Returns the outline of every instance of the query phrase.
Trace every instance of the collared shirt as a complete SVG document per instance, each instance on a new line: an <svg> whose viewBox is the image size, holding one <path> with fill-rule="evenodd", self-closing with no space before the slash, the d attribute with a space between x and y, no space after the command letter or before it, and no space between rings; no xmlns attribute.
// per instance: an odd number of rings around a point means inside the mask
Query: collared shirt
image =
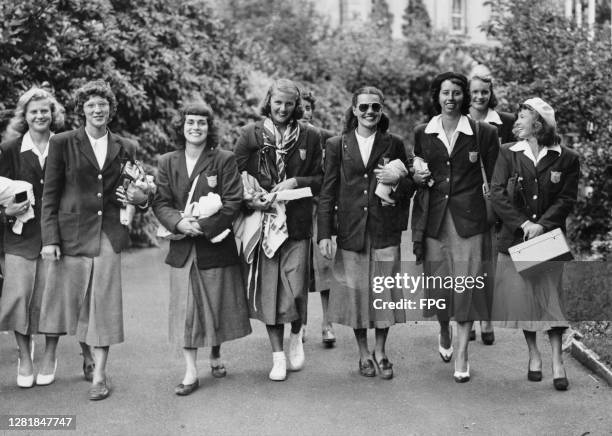
<svg viewBox="0 0 612 436"><path fill-rule="evenodd" d="M21 153L28 151L32 151L38 158L41 168L44 168L45 161L48 155L49 141L45 144L44 152L43 150L42 154L39 149L35 145L33 141L29 131L24 134L20 150ZM50 137L54 135L51 131Z"/></svg>
<svg viewBox="0 0 612 436"><path fill-rule="evenodd" d="M199 158L199 154L197 157L193 158L189 157L186 152L185 154L186 164L188 176L191 177L192 173Z"/></svg>
<svg viewBox="0 0 612 436"><path fill-rule="evenodd" d="M549 146L541 148L539 152L537 158L533 153L531 148L529 144L526 140L522 140L510 147L510 150L514 152L518 152L522 151L524 155L530 159L534 164L534 166L537 166L538 162L542 159L547 155L549 151L554 151L561 155L561 149L560 145Z"/></svg>
<svg viewBox="0 0 612 436"><path fill-rule="evenodd" d="M363 137L358 134L355 129L355 133L359 148L360 153L365 167L367 166L371 153L376 134L376 132L368 137Z"/></svg>
<svg viewBox="0 0 612 436"><path fill-rule="evenodd" d="M487 114L483 120L482 121L490 124L503 125L503 123L498 113L494 110L490 108L488 108ZM470 114L466 115L470 118L473 118Z"/></svg>
<svg viewBox="0 0 612 436"><path fill-rule="evenodd" d="M442 124L442 115L437 115L432 118L425 128L425 134L431 134L436 133L438 138L443 142L450 156L460 132L466 135L474 135L467 116L463 115L460 118L455 131L454 130L450 143L448 140Z"/></svg>
<svg viewBox="0 0 612 436"><path fill-rule="evenodd" d="M104 165L106 159L108 144L108 132L103 136L97 139L95 139L86 132L87 136L89 140L93 150L100 169L102 169Z"/></svg>

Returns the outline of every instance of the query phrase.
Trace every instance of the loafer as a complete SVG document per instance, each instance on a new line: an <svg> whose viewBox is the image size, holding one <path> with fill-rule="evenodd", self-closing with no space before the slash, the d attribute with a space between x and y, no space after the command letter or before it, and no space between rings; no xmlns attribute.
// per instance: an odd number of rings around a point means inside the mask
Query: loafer
<svg viewBox="0 0 612 436"><path fill-rule="evenodd" d="M83 369L84 379L87 381L92 382L93 380L93 375L95 367L95 363L91 363L87 364L84 360L83 365Z"/></svg>
<svg viewBox="0 0 612 436"><path fill-rule="evenodd" d="M44 386L52 384L55 380L55 375L57 367L57 359L56 359L54 364L54 368L52 373L50 374L40 374L42 373L37 374L36 380L36 384L40 386Z"/></svg>
<svg viewBox="0 0 612 436"><path fill-rule="evenodd" d="M333 347L336 341L336 338L333 330L332 327L327 327L322 330L322 343L327 347Z"/></svg>
<svg viewBox="0 0 612 436"><path fill-rule="evenodd" d="M372 355L372 359L377 369L379 374L382 379L388 380L392 379L394 374L393 371L393 366L387 357L385 357L379 361L376 360L374 352Z"/></svg>
<svg viewBox="0 0 612 436"><path fill-rule="evenodd" d="M89 400L94 401L104 400L106 398L110 395L111 389L110 380L107 376L107 379L101 382L96 383L91 386L88 393Z"/></svg>
<svg viewBox="0 0 612 436"><path fill-rule="evenodd" d="M438 344L439 346L438 350L442 360L447 363L451 361L453 354L454 350L452 344L452 334L451 337L451 344L449 348L447 349L442 347L441 342L441 336L440 334L438 338L439 342Z"/></svg>
<svg viewBox="0 0 612 436"><path fill-rule="evenodd" d="M214 365L211 364L211 372L214 378L222 378L226 376L227 374L226 368L224 367L223 363L218 363L220 364Z"/></svg>
<svg viewBox="0 0 612 436"><path fill-rule="evenodd" d="M467 365L467 371L463 372L458 371L455 367L454 375L453 375L455 382L460 383L464 383L469 381L470 379L470 371L469 362Z"/></svg>
<svg viewBox="0 0 612 436"><path fill-rule="evenodd" d="M372 377L376 376L376 370L373 362L371 359L367 359L364 363L360 358L359 363L359 371L362 376L367 377Z"/></svg>
<svg viewBox="0 0 612 436"><path fill-rule="evenodd" d="M181 396L185 396L189 395L199 388L199 379L196 379L194 383L185 385L187 384L180 383L180 384L176 386L174 391L176 395Z"/></svg>
<svg viewBox="0 0 612 436"><path fill-rule="evenodd" d="M493 345L495 338L494 332L481 332L481 337L483 344L488 345Z"/></svg>

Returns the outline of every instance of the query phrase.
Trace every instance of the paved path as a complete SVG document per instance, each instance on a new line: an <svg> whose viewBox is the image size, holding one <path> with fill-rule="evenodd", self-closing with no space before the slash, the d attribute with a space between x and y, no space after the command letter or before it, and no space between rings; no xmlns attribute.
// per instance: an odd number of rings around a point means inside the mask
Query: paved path
<svg viewBox="0 0 612 436"><path fill-rule="evenodd" d="M164 250L148 249L125 254L123 271L126 342L111 348L109 366L114 388L111 398L98 403L87 401L88 383L82 379L80 351L74 337L60 340L57 380L53 385L23 390L15 386L16 350L12 334L0 334L0 414L76 414L77 432L57 434L100 435L397 435L491 435L495 434L540 435L589 435L612 434L612 390L567 355L566 366L571 385L568 392L555 392L552 386L549 347L541 340L545 363L543 383L531 383L526 380L526 348L520 331L496 330L497 342L492 348L473 341L470 350L472 381L461 386L452 380L452 364L443 364L436 351L436 325L429 322L412 323L392 328L387 349L397 376L391 381L363 378L358 373L356 347L351 329L337 326L337 348L325 350L319 343L321 311L317 294L310 300L306 369L291 374L284 383L272 382L266 378L272 361L265 326L253 321L254 333L246 338L228 343L222 350L229 374L225 379L215 380L207 370L207 349L199 357L202 388L189 397L180 398L173 395L173 388L182 378L182 358L166 342L168 272L163 263ZM5 434L28 434L8 430ZM42 347L43 339L38 337L37 346Z"/></svg>

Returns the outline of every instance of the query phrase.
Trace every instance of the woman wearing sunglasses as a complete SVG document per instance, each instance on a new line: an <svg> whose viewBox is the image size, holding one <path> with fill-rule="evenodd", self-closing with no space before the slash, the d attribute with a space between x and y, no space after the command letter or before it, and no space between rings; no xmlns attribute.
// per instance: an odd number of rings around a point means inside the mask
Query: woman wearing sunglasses
<svg viewBox="0 0 612 436"><path fill-rule="evenodd" d="M329 307L329 320L353 328L360 355L358 366L361 376L374 377L378 371L383 379L392 379L394 368L386 353L386 342L390 326L406 321L404 309L389 308L403 298L402 290L395 287L373 289L372 284L380 277L395 276L400 270L400 251L401 233L407 226L410 199L414 191L413 181L410 177L401 175L389 168L389 162L398 160L407 165L407 158L401 138L387 132L390 123L383 111L384 95L378 88L366 86L353 93L352 105L347 111L342 135L329 139L326 145L325 172L318 213L318 234L319 248L323 256L331 259L334 216L337 212L337 249L334 261ZM375 194L379 182L391 186L390 201L384 200ZM375 328L375 345L372 354L368 346L367 328Z"/></svg>
<svg viewBox="0 0 612 436"><path fill-rule="evenodd" d="M432 83L431 94L433 105L439 113L426 123L415 128L415 155L427 163L428 169L416 170L414 178L422 185L421 194L426 190L426 195L416 195L412 221L425 223L421 237L413 236L414 250L418 260L424 260L424 274L429 277L452 277L453 288L425 288L425 298L445 299L445 308L426 310L425 316L437 315L440 326L439 343L439 352L443 362L449 362L453 355L451 317L457 322L457 348L454 377L457 382L469 382L468 343L473 321L490 319L485 292L473 286L469 289L459 283L467 277L484 279L483 252L486 233L488 229L485 201L482 190L483 180L481 164L490 180L499 146L496 128L486 123L478 125L467 117L470 101L467 77L453 72L447 72L437 76Z"/></svg>

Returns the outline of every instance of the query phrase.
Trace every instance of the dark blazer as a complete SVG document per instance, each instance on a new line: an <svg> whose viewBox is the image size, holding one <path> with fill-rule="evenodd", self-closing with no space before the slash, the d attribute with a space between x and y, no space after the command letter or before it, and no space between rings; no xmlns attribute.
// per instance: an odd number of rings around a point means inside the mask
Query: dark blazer
<svg viewBox="0 0 612 436"><path fill-rule="evenodd" d="M58 134L51 138L46 166L42 205L42 237L43 245L60 245L63 255L95 257L99 255L101 232L108 236L114 251L118 253L129 245L128 229L120 223L120 213L121 203L116 199L115 191L120 181L122 166L127 162L133 160L133 144L126 139L109 131L107 155L103 168L99 168L95 155L84 128L78 129Z"/></svg>
<svg viewBox="0 0 612 436"><path fill-rule="evenodd" d="M316 128L300 122L300 134L294 147L286 159L286 177L296 179L299 188L310 187L314 196L319 193L323 177L321 162L322 156L320 144L320 135ZM235 152L239 171L246 171L257 179L263 189L269 191L276 185L275 174L276 169L275 158L275 153L273 149L264 150L263 133L263 120L244 126L235 148ZM312 233L312 213L313 201L311 197L288 202L286 206L287 223L289 238L296 240L309 239ZM272 169L273 173L271 178L261 170L264 159Z"/></svg>
<svg viewBox="0 0 612 436"><path fill-rule="evenodd" d="M502 125L494 125L498 131L498 136L501 144L512 142L516 140L512 131L513 127L516 117L513 113L501 112L497 111L498 114L502 122Z"/></svg>
<svg viewBox="0 0 612 436"><path fill-rule="evenodd" d="M171 241L166 263L177 268L184 266L194 245L196 249L198 269L206 269L236 264L239 262L233 231L221 242L213 244L210 240L227 229L232 230L232 222L239 213L243 195L242 183L234 154L226 150L206 148L200 156L190 177L188 176L184 150L179 150L164 154L158 160L158 169L157 192L153 202L153 209L161 224L171 231L176 231L176 226L182 218L180 211L184 210L190 189L195 178L199 175L192 201L196 201L211 192L219 194L223 206L214 216L197 221L205 235L198 237L186 237L180 240Z"/></svg>
<svg viewBox="0 0 612 436"><path fill-rule="evenodd" d="M445 212L449 208L458 234L464 238L488 231L485 205L482 190L483 183L479 157L482 157L488 181L490 180L499 148L499 142L496 128L487 123L479 122L479 149L477 146L475 121L468 119L474 135L459 134L450 157L444 143L434 134L425 133L426 124L418 125L415 130L415 156L421 157L427 162L435 184L428 191L429 200L427 205L415 204L428 196L416 196L412 221L425 223L425 236L437 238L439 234ZM417 215L419 211L426 214L426 218Z"/></svg>
<svg viewBox="0 0 612 436"><path fill-rule="evenodd" d="M401 159L408 168L410 166L401 138L388 133L377 132L368 163L364 166L354 130L347 134L329 139L326 146L325 173L323 185L319 199L317 240L328 239L334 233L333 224L333 216L336 209L338 218L337 239L338 246L342 249L359 252L365 248L366 232L370 237L373 248L382 248L400 244L402 231L407 228L410 200L414 192L414 183L410 177L402 177L396 190L391 195L398 203L394 206L382 206L381 199L374 194L377 183L374 171L385 157L390 160Z"/></svg>
<svg viewBox="0 0 612 436"><path fill-rule="evenodd" d="M41 219L41 208L44 178L44 168L41 168L38 158L32 151L20 152L23 136L0 144L0 176L15 180L20 180L32 183L35 201L33 206L35 217L23 225L22 234L18 235L12 232L12 221L6 225L4 235L4 252L33 260L39 256L42 246L40 223Z"/></svg>
<svg viewBox="0 0 612 436"><path fill-rule="evenodd" d="M531 160L525 156L523 152L509 150L516 143L508 143L501 147L493 176L491 187L491 195L493 207L502 221L502 227L498 237L498 250L503 253L507 253L509 247L523 241L523 232L521 226L527 220L543 225L545 232L556 228L565 229L565 221L577 201L578 184L580 168L578 155L575 151L561 146L561 154L551 151L535 166ZM522 185L522 194L519 190Z"/></svg>

